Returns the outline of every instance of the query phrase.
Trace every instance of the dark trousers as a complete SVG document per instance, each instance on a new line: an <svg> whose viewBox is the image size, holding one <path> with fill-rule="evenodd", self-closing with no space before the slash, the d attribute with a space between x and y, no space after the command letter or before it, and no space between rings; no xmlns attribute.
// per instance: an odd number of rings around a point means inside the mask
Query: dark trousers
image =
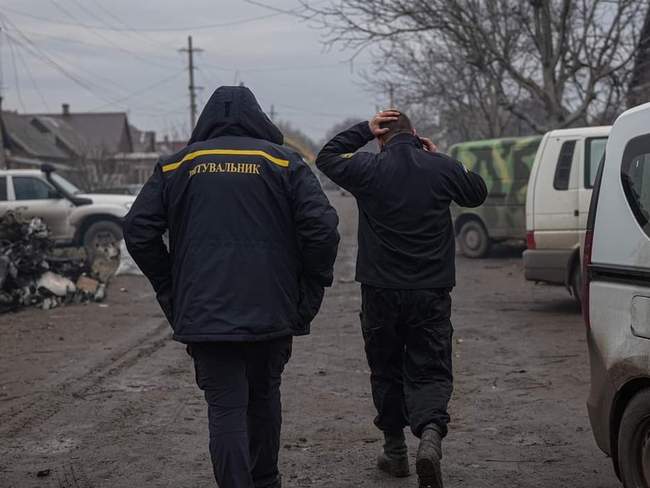
<svg viewBox="0 0 650 488"><path fill-rule="evenodd" d="M209 445L215 478L220 488L280 488L278 463L281 423L281 407L280 388L282 372L291 355L292 337L285 337L276 340L251 343L224 342L191 344L188 349L194 360L197 384L204 392L208 407L210 441Z"/></svg>
<svg viewBox="0 0 650 488"><path fill-rule="evenodd" d="M425 426L434 423L446 436L449 417L447 410L453 387L452 364L452 334L450 289L401 290L377 288L362 284L362 309L361 320L367 358L370 369L373 400L378 414L374 422L378 428L386 432L400 431L406 426L410 426L414 435L420 437Z"/></svg>

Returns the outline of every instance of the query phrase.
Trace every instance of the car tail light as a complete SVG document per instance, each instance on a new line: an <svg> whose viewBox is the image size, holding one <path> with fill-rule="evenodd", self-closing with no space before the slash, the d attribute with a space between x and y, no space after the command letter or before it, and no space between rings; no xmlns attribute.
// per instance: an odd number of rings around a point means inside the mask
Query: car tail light
<svg viewBox="0 0 650 488"><path fill-rule="evenodd" d="M527 248L532 250L536 249L536 243L535 238L534 231L528 231L527 234Z"/></svg>
<svg viewBox="0 0 650 488"><path fill-rule="evenodd" d="M589 269L592 262L593 236L593 230L587 230L585 235L583 255L582 278L583 285L582 296L582 311L585 324L587 328L590 328L590 315L589 311L590 307L590 274Z"/></svg>

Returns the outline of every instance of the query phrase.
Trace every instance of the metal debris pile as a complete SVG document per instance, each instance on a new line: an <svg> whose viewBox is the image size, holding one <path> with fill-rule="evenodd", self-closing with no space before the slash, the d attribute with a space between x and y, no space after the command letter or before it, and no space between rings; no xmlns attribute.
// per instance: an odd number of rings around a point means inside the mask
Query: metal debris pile
<svg viewBox="0 0 650 488"><path fill-rule="evenodd" d="M101 301L105 298L107 277L103 275L102 280L93 275L93 266L88 265L84 253L67 255L56 249L47 227L40 218L25 219L15 212L7 212L0 220L0 314L26 307L37 307L47 310L63 304L93 301Z"/></svg>

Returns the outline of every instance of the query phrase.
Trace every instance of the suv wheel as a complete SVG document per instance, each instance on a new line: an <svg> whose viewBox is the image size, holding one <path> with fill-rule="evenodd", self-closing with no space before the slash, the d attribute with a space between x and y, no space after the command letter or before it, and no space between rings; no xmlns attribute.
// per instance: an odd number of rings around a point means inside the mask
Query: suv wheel
<svg viewBox="0 0 650 488"><path fill-rule="evenodd" d="M618 461L622 480L626 488L650 487L650 388L646 388L635 395L627 406L621 420L618 439Z"/></svg>
<svg viewBox="0 0 650 488"><path fill-rule="evenodd" d="M470 220L465 222L461 227L458 236L461 252L466 256L470 258L483 258L488 254L490 246L490 240L484 226L478 221L474 220Z"/></svg>
<svg viewBox="0 0 650 488"><path fill-rule="evenodd" d="M119 242L123 237L121 226L115 222L106 220L96 222L90 225L86 231L83 238L83 244L86 250L87 255L92 259L95 255L98 248L114 245L117 246Z"/></svg>

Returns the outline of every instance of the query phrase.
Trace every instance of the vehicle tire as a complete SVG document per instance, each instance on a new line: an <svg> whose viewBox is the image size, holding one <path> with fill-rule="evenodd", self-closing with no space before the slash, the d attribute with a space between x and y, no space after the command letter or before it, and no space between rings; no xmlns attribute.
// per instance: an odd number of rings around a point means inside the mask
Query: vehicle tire
<svg viewBox="0 0 650 488"><path fill-rule="evenodd" d="M637 393L628 404L622 416L618 438L618 461L621 478L625 488L646 488L650 486L650 388L646 388Z"/></svg>
<svg viewBox="0 0 650 488"><path fill-rule="evenodd" d="M462 224L458 234L459 243L462 254L470 258L483 258L488 254L491 242L485 228L482 223L476 220L469 220Z"/></svg>
<svg viewBox="0 0 650 488"><path fill-rule="evenodd" d="M580 265L577 263L575 263L572 269L569 283L572 295L575 300L580 307L582 303L582 273Z"/></svg>
<svg viewBox="0 0 650 488"><path fill-rule="evenodd" d="M84 247L89 258L93 258L95 255L98 248L102 246L114 245L118 246L120 241L123 237L122 228L118 223L108 220L103 220L94 223L89 226L84 233L83 242Z"/></svg>

